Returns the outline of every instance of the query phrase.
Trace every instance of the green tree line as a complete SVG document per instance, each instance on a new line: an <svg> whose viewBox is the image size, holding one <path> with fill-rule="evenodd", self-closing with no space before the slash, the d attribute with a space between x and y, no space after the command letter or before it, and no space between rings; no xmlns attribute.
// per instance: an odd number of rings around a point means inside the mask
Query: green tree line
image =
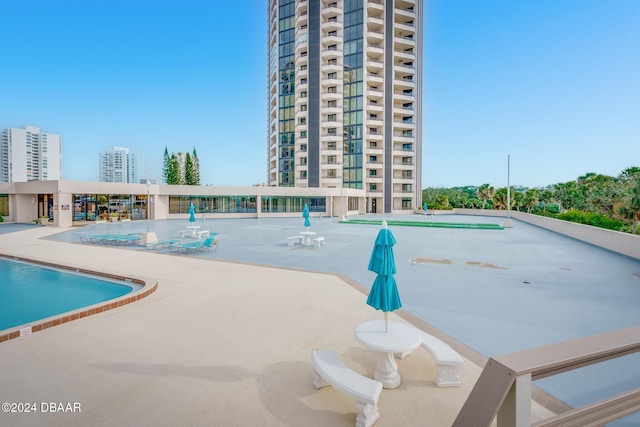
<svg viewBox="0 0 640 427"><path fill-rule="evenodd" d="M542 188L531 188L516 186L510 188L510 210L537 214L629 233L640 234L640 167L631 167L624 170L616 177L590 172L572 181L552 185ZM507 210L508 194L506 187L496 189L488 184L477 186L470 186L447 188L426 188L422 190L423 202L427 203L429 209L437 209L470 208Z"/></svg>
<svg viewBox="0 0 640 427"><path fill-rule="evenodd" d="M165 147L163 159L162 179L164 183L171 185L200 185L200 173L199 162L195 148L192 153L173 153L170 155L167 148Z"/></svg>

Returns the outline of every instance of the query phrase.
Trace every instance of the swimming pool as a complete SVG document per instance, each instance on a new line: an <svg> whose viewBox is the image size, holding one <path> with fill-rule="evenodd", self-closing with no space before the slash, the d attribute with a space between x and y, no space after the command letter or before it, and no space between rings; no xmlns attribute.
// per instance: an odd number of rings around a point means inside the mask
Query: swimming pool
<svg viewBox="0 0 640 427"><path fill-rule="evenodd" d="M141 288L141 284L111 280L44 267L25 262L0 258L0 331L27 324L99 303L112 300L121 297Z"/></svg>

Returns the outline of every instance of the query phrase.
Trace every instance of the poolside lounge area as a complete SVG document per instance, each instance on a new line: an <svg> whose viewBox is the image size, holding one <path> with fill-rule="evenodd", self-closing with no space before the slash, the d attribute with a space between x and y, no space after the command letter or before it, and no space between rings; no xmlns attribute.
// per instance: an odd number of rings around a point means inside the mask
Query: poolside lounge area
<svg viewBox="0 0 640 427"><path fill-rule="evenodd" d="M16 233L0 234L0 253L110 273L158 280L158 291L139 301L110 311L0 344L3 372L0 383L4 401L35 402L80 402L82 413L54 414L0 414L0 424L23 425L251 425L353 425L355 418L354 400L332 388L314 390L311 348L335 349L348 366L364 375L372 375L377 355L357 343L352 332L359 324L382 316L365 304L367 290L362 285L367 279L357 274L350 278L340 271L355 259L349 258L336 262L334 256L346 246L328 231L337 225L324 219L328 241L323 249L296 250L286 247L287 230L278 223L247 223L247 235L281 235L283 239L243 249L242 238L228 239L214 221L207 225L220 233L221 249L211 254L184 256L161 251L84 244L58 229L39 226ZM463 352L462 388L436 388L434 365L428 352L419 350L398 363L404 381L397 390L383 390L379 403L380 417L375 426L450 426L482 370L472 352ZM434 327L403 310L391 314L391 320L409 323L424 330L437 332ZM325 264L335 264L337 275L310 271L304 261L321 254ZM355 230L348 230L347 238L367 248L371 243ZM270 263L284 256L291 261L291 266L254 265L261 257ZM534 403L533 419L549 416L545 409ZM248 252L254 261L238 256ZM273 255L276 246L282 253Z"/></svg>

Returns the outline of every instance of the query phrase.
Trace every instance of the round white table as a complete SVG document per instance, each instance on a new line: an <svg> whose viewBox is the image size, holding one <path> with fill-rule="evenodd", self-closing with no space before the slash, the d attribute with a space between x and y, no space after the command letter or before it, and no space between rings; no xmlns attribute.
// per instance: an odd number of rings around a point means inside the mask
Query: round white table
<svg viewBox="0 0 640 427"><path fill-rule="evenodd" d="M304 231L299 233L301 234L299 235L306 236L306 239L305 246L311 246L311 242L310 237L317 234L315 233L317 232L309 231Z"/></svg>
<svg viewBox="0 0 640 427"><path fill-rule="evenodd" d="M198 225L191 225L186 227L187 229L191 229L191 237L195 238L196 236L196 230L200 228L200 226Z"/></svg>
<svg viewBox="0 0 640 427"><path fill-rule="evenodd" d="M374 378L382 383L385 389L394 389L400 386L401 380L397 364L394 357L394 353L399 353L410 352L421 346L421 341L419 333L417 329L409 325L403 323L388 321L388 332L385 332L385 324L384 320L372 320L364 323L358 326L355 331L355 336L356 340L366 347L381 353L377 363L376 370L374 374Z"/></svg>

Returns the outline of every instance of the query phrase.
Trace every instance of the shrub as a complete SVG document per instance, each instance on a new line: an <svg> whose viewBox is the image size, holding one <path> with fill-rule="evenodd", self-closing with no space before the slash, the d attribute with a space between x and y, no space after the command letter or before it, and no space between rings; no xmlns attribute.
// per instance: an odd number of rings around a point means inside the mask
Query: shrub
<svg viewBox="0 0 640 427"><path fill-rule="evenodd" d="M557 215L556 218L567 221L603 228L613 230L620 231L623 226L623 222L619 220L608 217L601 214L589 212L583 212L575 210L570 210L568 211Z"/></svg>

